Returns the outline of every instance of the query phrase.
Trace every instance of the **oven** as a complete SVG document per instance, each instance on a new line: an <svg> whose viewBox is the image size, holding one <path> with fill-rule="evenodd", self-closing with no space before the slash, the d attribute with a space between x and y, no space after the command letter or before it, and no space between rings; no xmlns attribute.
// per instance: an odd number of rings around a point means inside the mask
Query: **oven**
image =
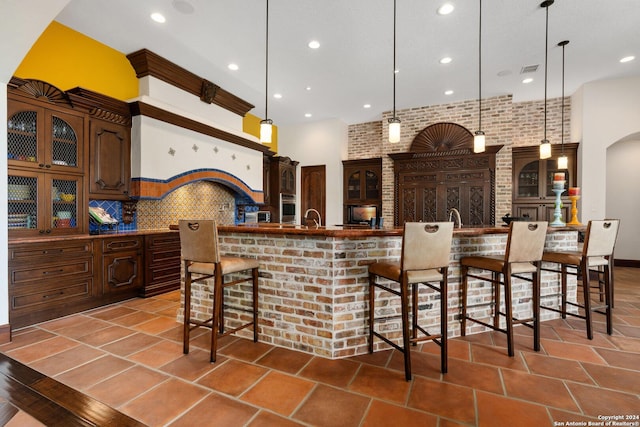
<svg viewBox="0 0 640 427"><path fill-rule="evenodd" d="M287 223L296 224L296 196L289 194L284 194L280 193L280 223Z"/></svg>

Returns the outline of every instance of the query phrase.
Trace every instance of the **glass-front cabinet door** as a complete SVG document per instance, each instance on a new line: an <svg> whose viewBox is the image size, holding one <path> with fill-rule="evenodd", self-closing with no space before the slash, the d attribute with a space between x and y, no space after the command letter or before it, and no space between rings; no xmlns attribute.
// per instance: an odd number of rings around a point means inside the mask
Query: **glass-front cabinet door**
<svg viewBox="0 0 640 427"><path fill-rule="evenodd" d="M83 117L43 108L12 100L8 105L7 136L7 154L9 166L14 166L64 172L82 172L82 144L84 132L84 121Z"/></svg>
<svg viewBox="0 0 640 427"><path fill-rule="evenodd" d="M539 161L536 160L528 163L521 168L517 177L517 194L519 198L539 197L539 181L540 177L539 168Z"/></svg>
<svg viewBox="0 0 640 427"><path fill-rule="evenodd" d="M34 236L79 233L85 213L82 203L82 177L70 175L42 173L25 170L10 170L8 177L8 226L10 236Z"/></svg>

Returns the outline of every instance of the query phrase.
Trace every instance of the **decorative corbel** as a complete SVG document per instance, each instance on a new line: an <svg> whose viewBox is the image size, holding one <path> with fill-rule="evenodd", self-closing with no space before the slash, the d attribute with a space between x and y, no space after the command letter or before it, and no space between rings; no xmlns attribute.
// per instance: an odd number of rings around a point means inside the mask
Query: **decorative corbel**
<svg viewBox="0 0 640 427"><path fill-rule="evenodd" d="M132 223L134 215L137 209L137 200L130 199L130 200L122 202L122 217L123 223L128 224Z"/></svg>

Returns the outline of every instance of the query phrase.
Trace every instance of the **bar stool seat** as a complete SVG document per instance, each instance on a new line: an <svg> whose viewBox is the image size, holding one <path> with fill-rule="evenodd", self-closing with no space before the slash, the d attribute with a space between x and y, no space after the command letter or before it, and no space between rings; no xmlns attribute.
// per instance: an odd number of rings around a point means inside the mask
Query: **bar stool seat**
<svg viewBox="0 0 640 427"><path fill-rule="evenodd" d="M211 329L211 339L210 362L216 361L218 339L222 337L252 326L253 330L253 341L258 342L258 285L259 263L256 259L237 257L221 256L219 252L217 226L214 220L179 220L179 227L182 257L184 264L185 286L184 291L183 344L183 354L189 354L190 331L198 327L206 327ZM251 310L244 307L232 307L233 309L251 313L251 320L225 331L224 300L224 289L245 282L251 282L252 304ZM191 318L191 293L192 283L202 282L210 278L214 279L212 316L207 320L203 321ZM226 275L233 275L231 281L225 281Z"/></svg>
<svg viewBox="0 0 640 427"><path fill-rule="evenodd" d="M543 261L560 265L560 269L554 269L544 268L545 270L560 273L561 277L561 303L559 309L544 306L541 308L561 313L563 319L568 315L584 319L586 324L586 331L588 339L593 339L592 321L591 312L597 312L605 315L607 334L612 335L613 279L613 254L617 237L620 221L615 219L609 220L593 220L588 223L584 244L581 251L545 251L543 255ZM567 275L575 275L580 277L582 283L578 282L583 290L583 304L567 301ZM591 301L591 289L598 289L601 304L594 306ZM599 279L597 286L590 286L590 270L596 270ZM567 305L576 307L583 310L584 314L568 312Z"/></svg>
<svg viewBox="0 0 640 427"><path fill-rule="evenodd" d="M548 224L544 222L525 222L517 221L510 224L505 256L469 256L461 258L461 335L466 336L466 321L469 320L507 335L507 348L509 356L514 356L513 324L522 324L532 328L534 332L534 351L540 351L540 269ZM532 283L532 317L525 319L518 319L513 317L512 287L512 276ZM467 298L469 277L491 282L493 286L493 302L468 305ZM468 309L488 305L493 307L493 323L488 323L468 315ZM470 273L470 269L476 269L491 272L491 278ZM500 285L504 286L504 300L505 312L500 312ZM505 317L506 328L500 328L500 316ZM531 273L531 278L521 275Z"/></svg>
<svg viewBox="0 0 640 427"><path fill-rule="evenodd" d="M448 267L452 241L453 222L424 223L412 222L404 225L401 255L399 262L382 261L369 264L369 352L373 353L374 337L378 337L404 354L405 376L407 381L411 380L410 345L431 339L441 347L441 372L447 373L447 337L448 333L447 322ZM392 317L375 318L375 289L379 289L400 297L402 332L402 345L397 344L381 333L374 329L374 322ZM440 298L440 334L431 334L418 324L418 287L421 283L437 292ZM411 335L409 331L409 289L411 285L411 310L412 314ZM389 281L399 283L399 289L393 288ZM387 281L378 282L379 277ZM418 331L423 335L418 337Z"/></svg>

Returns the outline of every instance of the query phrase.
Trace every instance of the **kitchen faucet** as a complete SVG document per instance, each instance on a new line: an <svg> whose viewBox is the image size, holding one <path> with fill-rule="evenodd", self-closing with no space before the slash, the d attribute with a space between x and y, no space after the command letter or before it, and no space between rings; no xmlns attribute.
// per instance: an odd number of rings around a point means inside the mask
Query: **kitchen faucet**
<svg viewBox="0 0 640 427"><path fill-rule="evenodd" d="M451 208L449 214L449 221L452 221L452 217L455 212L455 216L456 215L458 223L458 228L461 228L462 226L461 217L459 211L455 208ZM455 226L455 221L454 224Z"/></svg>
<svg viewBox="0 0 640 427"><path fill-rule="evenodd" d="M322 225L322 222L320 213L316 210L312 208L309 209L307 209L304 215L305 220L307 219L308 215L310 212L314 212L317 215L318 219L317 221L314 217L313 221L317 227Z"/></svg>

